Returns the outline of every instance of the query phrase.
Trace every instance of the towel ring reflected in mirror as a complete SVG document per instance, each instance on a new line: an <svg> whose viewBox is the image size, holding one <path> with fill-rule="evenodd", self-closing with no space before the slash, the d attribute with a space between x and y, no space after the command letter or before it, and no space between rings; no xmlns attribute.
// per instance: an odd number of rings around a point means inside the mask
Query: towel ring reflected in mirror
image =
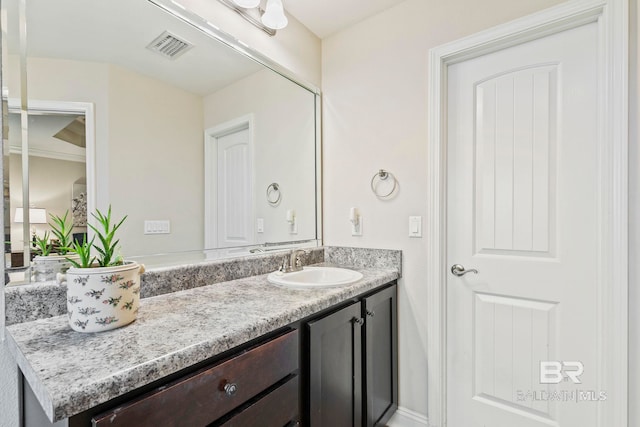
<svg viewBox="0 0 640 427"><path fill-rule="evenodd" d="M373 192L378 198L382 199L386 199L391 197L396 191L398 186L398 182L395 176L391 172L381 169L372 177L370 185ZM382 183L385 182L390 178L392 181L392 188L388 191L380 194L378 186Z"/></svg>
<svg viewBox="0 0 640 427"><path fill-rule="evenodd" d="M279 184L274 182L275 183L272 183L268 186L266 191L267 201L271 206L277 206L281 200L281 195L280 188Z"/></svg>

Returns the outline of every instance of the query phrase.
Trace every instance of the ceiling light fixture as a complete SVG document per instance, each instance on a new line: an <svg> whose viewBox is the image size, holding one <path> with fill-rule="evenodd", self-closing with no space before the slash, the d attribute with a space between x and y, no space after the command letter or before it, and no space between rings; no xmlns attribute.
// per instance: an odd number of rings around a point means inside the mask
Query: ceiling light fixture
<svg viewBox="0 0 640 427"><path fill-rule="evenodd" d="M262 15L262 23L266 26L275 30L282 29L286 27L288 23L288 20L285 15L283 5L281 0L267 0L265 11Z"/></svg>
<svg viewBox="0 0 640 427"><path fill-rule="evenodd" d="M275 35L277 30L285 28L288 24L288 20L284 13L284 9L282 0L267 0L264 11L260 6L261 0L217 0L221 3L238 13L246 20L262 30L271 36Z"/></svg>

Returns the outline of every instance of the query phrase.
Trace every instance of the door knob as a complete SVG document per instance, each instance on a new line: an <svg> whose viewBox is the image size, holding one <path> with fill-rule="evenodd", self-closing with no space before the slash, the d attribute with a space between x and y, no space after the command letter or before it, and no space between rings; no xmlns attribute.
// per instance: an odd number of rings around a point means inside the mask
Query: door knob
<svg viewBox="0 0 640 427"><path fill-rule="evenodd" d="M471 273L478 274L478 270L474 269L465 270L465 267L459 264L453 264L451 268L451 272L456 276L460 277L466 275L464 274Z"/></svg>

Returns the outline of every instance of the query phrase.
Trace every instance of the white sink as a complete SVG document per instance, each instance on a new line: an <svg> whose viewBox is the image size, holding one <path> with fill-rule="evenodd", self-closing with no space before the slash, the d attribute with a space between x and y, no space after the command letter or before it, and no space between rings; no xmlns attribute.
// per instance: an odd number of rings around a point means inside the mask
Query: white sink
<svg viewBox="0 0 640 427"><path fill-rule="evenodd" d="M278 271L269 274L267 278L269 282L281 286L296 289L310 289L327 288L343 286L354 283L364 277L361 273L353 270L342 268L332 267L313 266L309 267L303 267L303 270L297 272L285 273Z"/></svg>

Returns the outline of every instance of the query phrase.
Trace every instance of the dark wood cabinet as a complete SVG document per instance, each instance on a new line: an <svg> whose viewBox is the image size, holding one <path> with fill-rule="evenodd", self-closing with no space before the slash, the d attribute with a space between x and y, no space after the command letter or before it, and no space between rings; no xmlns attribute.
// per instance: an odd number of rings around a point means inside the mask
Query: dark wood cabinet
<svg viewBox="0 0 640 427"><path fill-rule="evenodd" d="M309 373L308 392L308 415L307 422L310 427L334 426L339 427L379 426L385 424L397 407L397 328L396 285L394 284L334 312L307 323L308 344L307 368Z"/></svg>
<svg viewBox="0 0 640 427"><path fill-rule="evenodd" d="M340 427L362 426L362 330L361 303L357 302L319 319L307 323L309 342L308 356L309 372L309 427L327 426Z"/></svg>
<svg viewBox="0 0 640 427"><path fill-rule="evenodd" d="M385 425L397 407L397 332L396 283L392 282L373 291L335 306L205 361L82 412L66 420L67 427L167 426L212 427L291 427L299 425L313 427L365 427ZM28 384L24 381L24 427L51 426Z"/></svg>
<svg viewBox="0 0 640 427"><path fill-rule="evenodd" d="M364 386L365 394L365 423L366 427L384 425L397 408L398 396L397 380L398 376L397 349L397 315L396 286L392 286L368 297L363 300L363 318L365 318L364 350L365 382Z"/></svg>
<svg viewBox="0 0 640 427"><path fill-rule="evenodd" d="M143 426L242 426L281 427L290 422L298 420L299 402L299 392L297 375L299 343L297 329L242 352L236 356L210 367L206 367L93 417L91 422L94 427Z"/></svg>

